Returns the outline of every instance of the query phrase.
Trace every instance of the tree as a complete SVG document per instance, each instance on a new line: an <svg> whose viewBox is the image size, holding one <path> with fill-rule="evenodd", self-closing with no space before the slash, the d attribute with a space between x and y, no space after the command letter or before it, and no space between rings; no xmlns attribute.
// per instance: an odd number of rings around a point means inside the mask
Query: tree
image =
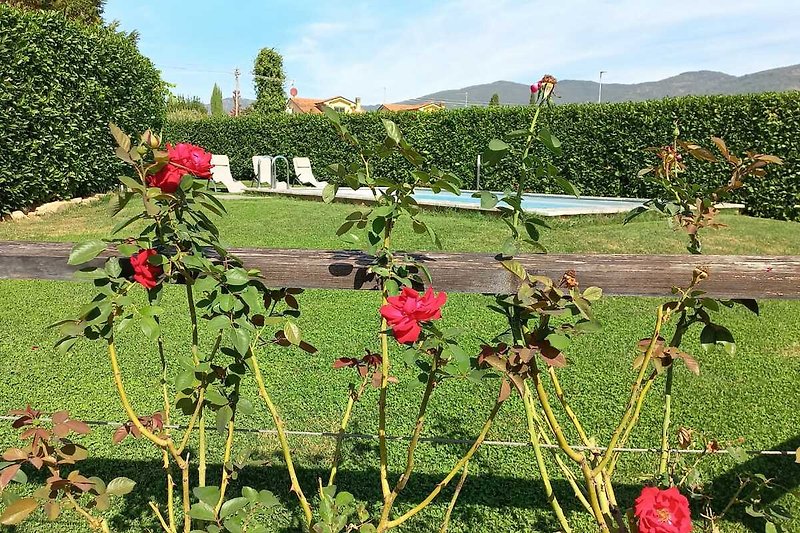
<svg viewBox="0 0 800 533"><path fill-rule="evenodd" d="M499 97L498 93L494 93L491 97L491 98L488 104L490 106L497 106L500 104Z"/></svg>
<svg viewBox="0 0 800 533"><path fill-rule="evenodd" d="M211 112L211 116L221 116L225 114L223 104L223 97L222 92L218 85L215 82L212 92L210 104Z"/></svg>
<svg viewBox="0 0 800 533"><path fill-rule="evenodd" d="M285 74L283 70L283 62L281 54L273 48L262 48L255 61L253 70L256 100L253 105L254 111L262 113L281 112L285 109L286 97L284 91Z"/></svg>
<svg viewBox="0 0 800 533"><path fill-rule="evenodd" d="M105 6L106 0L0 0L0 3L7 4L18 8L38 10L53 10L62 12L69 19L78 21L88 24L98 24L102 23L102 16Z"/></svg>

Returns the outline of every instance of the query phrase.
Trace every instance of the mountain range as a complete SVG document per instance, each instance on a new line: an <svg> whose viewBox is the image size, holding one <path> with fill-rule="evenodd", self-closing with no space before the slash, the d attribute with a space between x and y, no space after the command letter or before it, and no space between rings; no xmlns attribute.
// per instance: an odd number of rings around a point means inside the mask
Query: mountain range
<svg viewBox="0 0 800 533"><path fill-rule="evenodd" d="M737 94L777 91L800 90L800 64L738 76L714 71L697 71L687 72L658 81L630 84L602 83L602 102L638 101L688 95ZM528 105L530 97L530 85L508 81L496 81L490 83L430 93L404 102L441 101L448 107L462 107L466 105L486 105L494 93L498 94L500 103L508 105ZM558 81L555 103L569 103L598 102L599 82L567 79Z"/></svg>

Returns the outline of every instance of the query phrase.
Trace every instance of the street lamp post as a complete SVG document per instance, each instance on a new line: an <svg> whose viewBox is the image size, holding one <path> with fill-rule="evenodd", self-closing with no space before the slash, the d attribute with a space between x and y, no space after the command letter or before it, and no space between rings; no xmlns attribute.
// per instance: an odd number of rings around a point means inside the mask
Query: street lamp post
<svg viewBox="0 0 800 533"><path fill-rule="evenodd" d="M607 71L601 70L599 74L599 86L598 99L598 103L601 103L602 95L602 82L603 74L608 72Z"/></svg>

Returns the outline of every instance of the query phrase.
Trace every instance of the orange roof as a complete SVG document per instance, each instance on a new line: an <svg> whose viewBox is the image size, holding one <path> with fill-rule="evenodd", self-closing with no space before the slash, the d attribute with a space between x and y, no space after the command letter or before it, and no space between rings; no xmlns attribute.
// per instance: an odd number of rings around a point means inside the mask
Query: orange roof
<svg viewBox="0 0 800 533"><path fill-rule="evenodd" d="M293 107L300 113L307 113L318 114L322 112L321 109L323 104L332 100L338 99L345 100L354 105L356 104L343 96L335 96L323 99L313 98L290 97L287 104Z"/></svg>
<svg viewBox="0 0 800 533"><path fill-rule="evenodd" d="M388 111L408 111L419 110L430 105L441 106L441 103L431 101L415 104L406 104L396 103L382 104L380 109Z"/></svg>
<svg viewBox="0 0 800 533"><path fill-rule="evenodd" d="M295 108L302 113L322 113L318 105L326 101L321 99L309 98L293 97L289 99L289 105Z"/></svg>

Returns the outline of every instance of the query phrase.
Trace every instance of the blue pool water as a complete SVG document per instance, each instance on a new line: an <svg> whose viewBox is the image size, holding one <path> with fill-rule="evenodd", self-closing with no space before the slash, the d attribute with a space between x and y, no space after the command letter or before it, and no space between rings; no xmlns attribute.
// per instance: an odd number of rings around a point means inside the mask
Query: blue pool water
<svg viewBox="0 0 800 533"><path fill-rule="evenodd" d="M642 204L645 200L628 198L610 198L588 197L575 198L575 196L535 194L525 194L522 205L524 210L548 215L606 213L615 213L626 212ZM466 208L479 209L481 200L472 196L473 191L465 191L459 196L444 191L437 194L427 189L418 189L413 196L420 204L437 205L447 205ZM502 196L502 192L495 195Z"/></svg>

